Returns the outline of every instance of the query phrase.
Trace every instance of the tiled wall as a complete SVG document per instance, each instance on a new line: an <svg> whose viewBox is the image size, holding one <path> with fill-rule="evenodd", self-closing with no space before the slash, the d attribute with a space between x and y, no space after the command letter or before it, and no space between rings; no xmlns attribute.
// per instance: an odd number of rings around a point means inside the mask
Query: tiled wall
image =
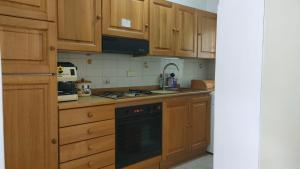
<svg viewBox="0 0 300 169"><path fill-rule="evenodd" d="M133 57L129 55L111 54L97 54L91 55L68 53L59 53L58 57L58 61L65 61L74 63L78 68L79 79L84 78L92 81L92 88L99 88L123 87L134 86L145 86L158 85L159 81L159 76L166 64L171 62L176 63L179 67L180 71L178 72L175 67L172 66L167 69L168 73L174 72L179 80L179 83L184 87L189 87L192 79L214 79L214 61L210 60L183 59L155 57ZM87 64L90 59L91 64ZM132 75L128 78L128 73Z"/></svg>

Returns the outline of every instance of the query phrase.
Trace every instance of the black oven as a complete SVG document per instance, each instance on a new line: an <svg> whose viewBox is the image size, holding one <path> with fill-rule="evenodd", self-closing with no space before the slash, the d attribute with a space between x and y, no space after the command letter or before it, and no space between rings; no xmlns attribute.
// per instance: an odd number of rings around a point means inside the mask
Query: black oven
<svg viewBox="0 0 300 169"><path fill-rule="evenodd" d="M151 104L120 108L116 108L116 165L118 169L135 163L141 161L157 156L161 155L162 151L162 103L157 103L155 104Z"/></svg>

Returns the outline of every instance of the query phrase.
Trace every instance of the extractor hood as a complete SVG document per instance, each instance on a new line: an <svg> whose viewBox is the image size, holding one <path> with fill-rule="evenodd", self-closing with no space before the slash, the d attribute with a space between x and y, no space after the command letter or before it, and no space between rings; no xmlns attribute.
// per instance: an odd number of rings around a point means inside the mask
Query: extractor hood
<svg viewBox="0 0 300 169"><path fill-rule="evenodd" d="M146 40L136 39L120 37L107 36L103 35L102 38L102 49L104 53L113 53L126 54L130 54L136 56L144 56L148 54L149 52L149 42Z"/></svg>

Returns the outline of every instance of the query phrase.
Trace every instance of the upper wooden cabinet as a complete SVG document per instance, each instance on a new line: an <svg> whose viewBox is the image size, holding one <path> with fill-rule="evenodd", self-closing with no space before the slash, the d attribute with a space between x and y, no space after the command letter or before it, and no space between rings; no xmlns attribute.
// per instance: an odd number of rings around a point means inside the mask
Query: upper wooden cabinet
<svg viewBox="0 0 300 169"><path fill-rule="evenodd" d="M149 35L149 20L148 16L149 10L149 0L103 0L103 34L106 35L126 37L130 38L143 39L148 39Z"/></svg>
<svg viewBox="0 0 300 169"><path fill-rule="evenodd" d="M183 57L197 57L197 10L192 8L169 2L162 0L150 0L150 55L176 56Z"/></svg>
<svg viewBox="0 0 300 169"><path fill-rule="evenodd" d="M56 17L56 0L0 0L0 14L5 15L14 16L18 17L35 19L39 20L43 20L54 21Z"/></svg>
<svg viewBox="0 0 300 169"><path fill-rule="evenodd" d="M174 49L175 45L174 42L175 38L174 34L175 28L175 6L173 3L163 0L150 0L150 55L155 55L174 56Z"/></svg>
<svg viewBox="0 0 300 169"><path fill-rule="evenodd" d="M180 5L176 5L176 50L175 55L177 56L196 57L197 55L197 11L196 9Z"/></svg>
<svg viewBox="0 0 300 169"><path fill-rule="evenodd" d="M4 16L0 16L0 38L1 42L3 73L56 73L56 25L51 22L39 21L35 20Z"/></svg>
<svg viewBox="0 0 300 169"><path fill-rule="evenodd" d="M57 103L57 84L55 76L40 76L36 75L30 76L25 76L3 75L3 96L4 130L5 156L5 161L6 169L57 169L58 165L58 126Z"/></svg>
<svg viewBox="0 0 300 169"><path fill-rule="evenodd" d="M203 11L199 11L198 14L198 57L201 58L211 59L215 58L216 50L216 40L217 20L217 16L216 14Z"/></svg>
<svg viewBox="0 0 300 169"><path fill-rule="evenodd" d="M101 0L58 0L58 48L62 50L80 51L95 52L101 52Z"/></svg>

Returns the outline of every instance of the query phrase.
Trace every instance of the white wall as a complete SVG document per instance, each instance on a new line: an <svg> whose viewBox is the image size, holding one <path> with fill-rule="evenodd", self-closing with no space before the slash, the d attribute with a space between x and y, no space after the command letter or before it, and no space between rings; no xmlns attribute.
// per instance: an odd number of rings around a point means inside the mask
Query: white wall
<svg viewBox="0 0 300 169"><path fill-rule="evenodd" d="M3 104L2 93L3 95L2 88L2 73L1 58L0 61L0 169L4 169L5 168L4 151L4 139L3 135L4 137L3 131L4 133L3 120ZM0 59L1 57L1 52L2 38L2 34L0 34Z"/></svg>
<svg viewBox="0 0 300 169"><path fill-rule="evenodd" d="M217 12L217 8L219 0L167 0L175 3L181 4L192 7L208 11L216 13Z"/></svg>
<svg viewBox="0 0 300 169"><path fill-rule="evenodd" d="M216 64L216 79L215 122L215 146L214 169L257 169L259 161L259 129L260 107L261 77L261 68L263 45L263 29L264 1L260 0L240 1L242 0L221 0L219 4L218 15L217 59Z"/></svg>
<svg viewBox="0 0 300 169"><path fill-rule="evenodd" d="M300 30L300 0L266 0L265 25L264 55L263 66L262 95L261 142L261 169L300 169L300 86Z"/></svg>

